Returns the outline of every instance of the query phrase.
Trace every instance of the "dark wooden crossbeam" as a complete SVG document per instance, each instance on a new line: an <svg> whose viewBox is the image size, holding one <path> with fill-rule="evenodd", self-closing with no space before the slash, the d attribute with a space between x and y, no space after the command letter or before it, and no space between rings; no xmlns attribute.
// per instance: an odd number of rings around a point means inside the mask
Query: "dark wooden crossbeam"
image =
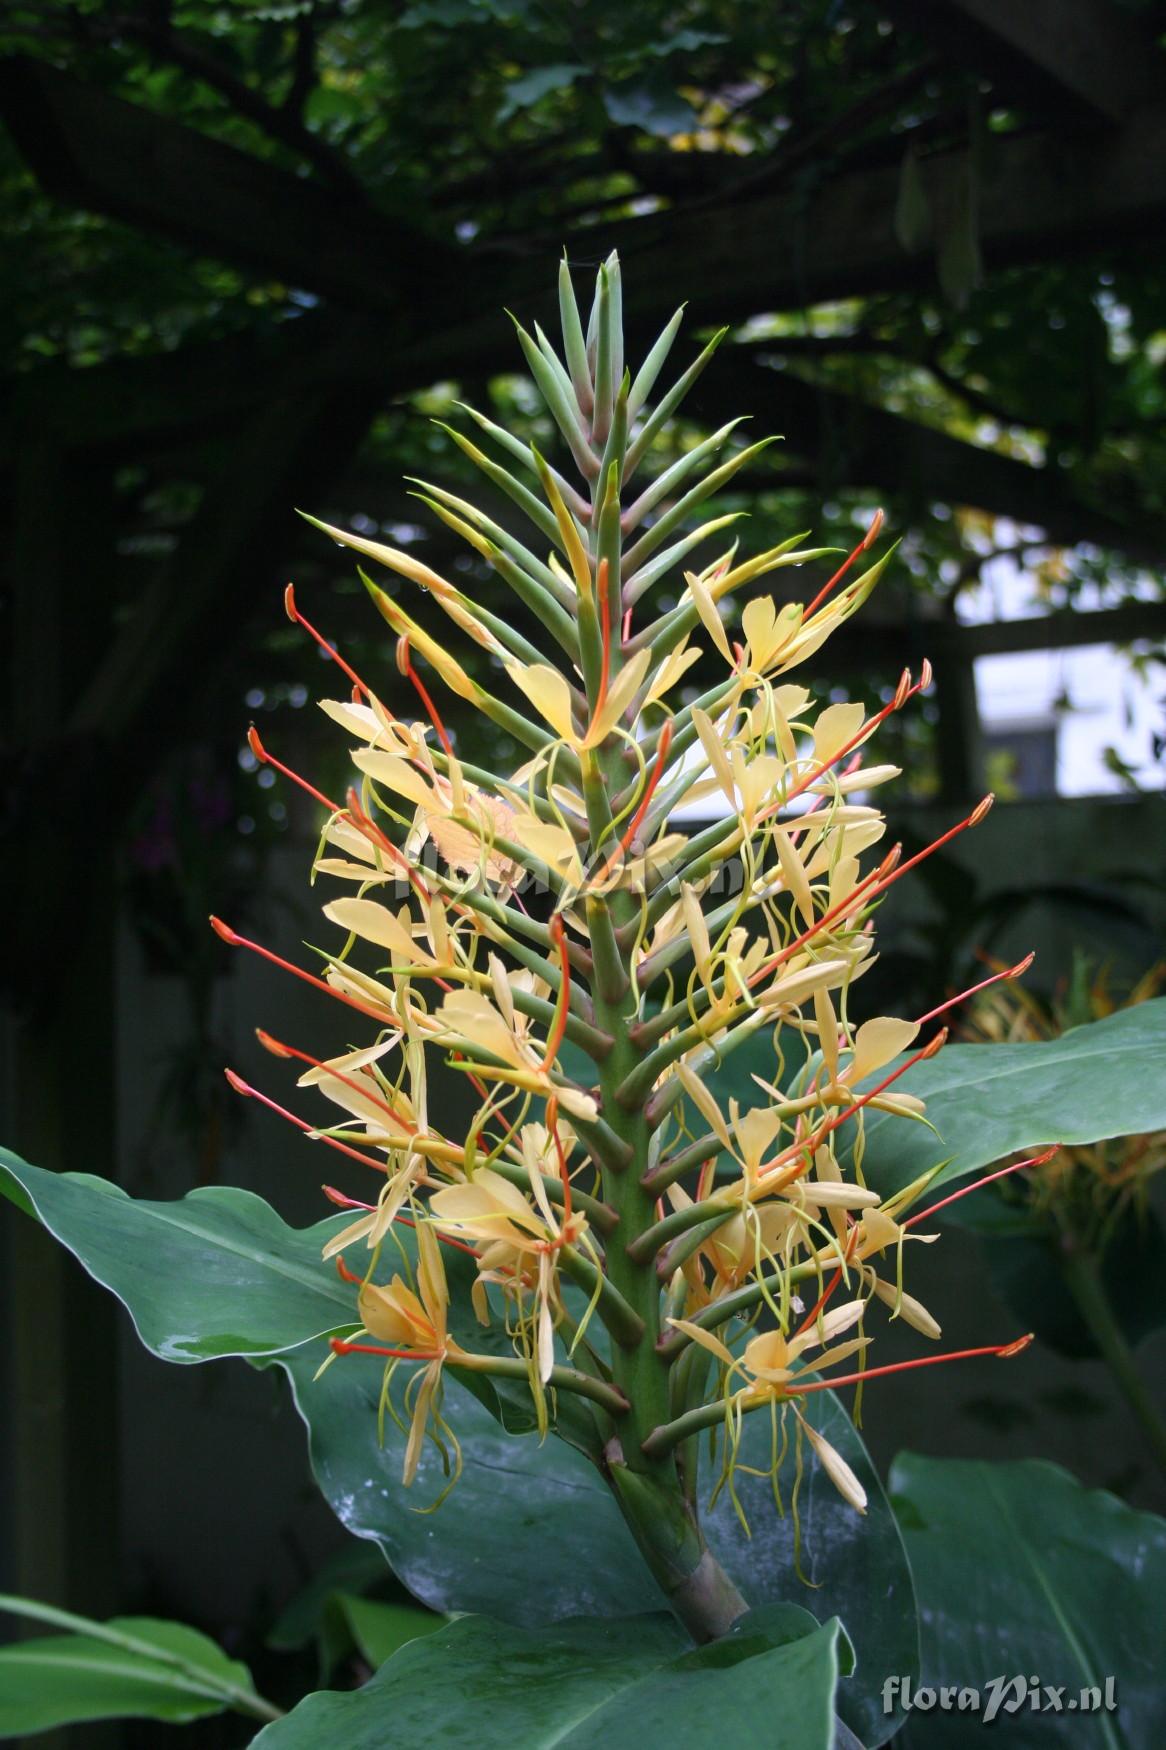
<svg viewBox="0 0 1166 1750"><path fill-rule="evenodd" d="M545 261L435 241L237 150L130 104L32 58L18 57L0 63L0 112L37 177L56 198L90 211L106 213L210 255L265 271L351 308L392 312L399 340L440 346L440 329L456 322L470 344L466 289L472 278L475 311L545 303ZM760 195L733 205L705 204L691 217L681 197L668 212L592 227L579 234L576 247L589 259L618 243L628 264L628 312L651 317L671 305L682 287L698 319L740 319L759 311L934 283L934 263L928 242L909 255L895 236L898 167L886 166L827 177L816 187ZM979 179L979 236L989 267L1132 245L1143 248L1166 219L1166 108L1142 110L1111 136L1068 140L1054 133L1013 134L990 140ZM920 165L930 210L942 217L966 173L965 152L937 151ZM699 227L701 276L695 287L690 274L694 224Z"/></svg>
<svg viewBox="0 0 1166 1750"><path fill-rule="evenodd" d="M1134 110L1162 94L1164 57L1140 17L1104 0L886 0L891 14L910 24L944 58L974 67L991 77L1003 96L1016 98L1028 111L1035 107L1077 123L1112 125L1124 123Z"/></svg>

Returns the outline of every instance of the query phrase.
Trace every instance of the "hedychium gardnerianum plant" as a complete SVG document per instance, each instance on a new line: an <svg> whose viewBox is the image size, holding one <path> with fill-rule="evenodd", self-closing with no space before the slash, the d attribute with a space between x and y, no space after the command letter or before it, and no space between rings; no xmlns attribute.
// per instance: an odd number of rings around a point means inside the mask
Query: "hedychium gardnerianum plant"
<svg viewBox="0 0 1166 1750"><path fill-rule="evenodd" d="M932 1175L885 1200L862 1182L862 1119L871 1108L919 1121L922 1103L893 1087L905 1069L942 1048L941 1013L851 1024L851 988L872 962L875 905L916 862L980 820L991 798L908 863L893 848L862 869L885 829L879 810L863 799L896 771L862 763L866 743L929 679L905 674L883 708L815 703L791 675L869 596L890 554L862 568L882 515L807 605L751 594L734 636L721 618L757 580L831 552L790 541L746 559L734 545L694 571L684 561L734 517L693 524L693 513L765 446L726 449L728 425L640 484L639 469L723 336L717 334L664 394L655 389L680 323L678 311L634 375L624 367L618 260L602 266L585 329L565 261L560 269L562 356L538 328L517 338L574 466L574 479L480 413L464 409L493 454L457 430L450 437L532 526L526 541L452 492L422 483L422 498L508 584L544 633L538 648L502 617L407 553L321 524L329 535L421 589L494 660L506 698L486 688L417 622L396 593L363 579L397 641L397 667L421 700L419 720L402 719L337 655L353 694L321 704L349 738L357 777L342 803L304 785L328 813L314 870L353 889L322 908L345 938L308 977L363 1023L353 1050L327 1061L261 1033L270 1051L306 1066L299 1080L342 1111L330 1128L281 1110L302 1130L378 1174L377 1195L327 1194L356 1217L326 1247L353 1288L358 1331L333 1339L326 1365L385 1366L382 1411L408 1424L404 1479L412 1481L427 1437L439 1446L452 1487L462 1456L443 1405L443 1376L491 1375L528 1389L538 1427L588 1447L675 1612L698 1640L720 1635L747 1606L701 1536L701 1451L713 1440L708 1489L733 1491L744 1417L769 1418L775 1491L787 1447L797 1476L815 1458L856 1511L866 1504L860 1481L802 1412L808 1394L891 1372L866 1361L874 1303L934 1340L940 1329L902 1284L907 1242L926 1239L912 1210ZM422 666L528 750L522 769L500 778L454 748ZM475 1314L512 1341L475 1350L451 1336L443 1246L473 1257ZM718 1100L708 1080L728 1053L759 1036L773 1043L772 1068L751 1107ZM480 1103L464 1136L446 1135L427 1098L427 1064L435 1051L468 1077ZM711 687L682 703L679 682L705 650L721 670ZM678 804L705 801L712 823L689 837L670 824ZM680 604L652 613L653 586L682 573ZM395 1239L399 1220L416 1228L416 1271ZM288 591L289 615L331 652ZM255 755L298 780L251 734ZM225 940L271 954L215 920ZM726 898L719 878L732 865L741 879ZM1020 1342L962 1354L1012 1354ZM277 1104L231 1074L240 1092Z"/></svg>

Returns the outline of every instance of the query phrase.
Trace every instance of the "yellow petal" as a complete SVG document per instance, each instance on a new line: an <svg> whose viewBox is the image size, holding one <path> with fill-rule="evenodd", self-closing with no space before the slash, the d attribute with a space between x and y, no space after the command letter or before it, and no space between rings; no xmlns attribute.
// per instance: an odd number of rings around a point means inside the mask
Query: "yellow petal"
<svg viewBox="0 0 1166 1750"><path fill-rule="evenodd" d="M692 1340L715 1356L725 1364L731 1365L733 1359L730 1351L723 1342L710 1332L691 1321L683 1318L669 1318L667 1322L676 1329L681 1331Z"/></svg>
<svg viewBox="0 0 1166 1750"><path fill-rule="evenodd" d="M509 675L539 713L551 726L559 737L574 746L578 744L571 711L571 691L568 683L559 671L547 665L510 663L506 665Z"/></svg>

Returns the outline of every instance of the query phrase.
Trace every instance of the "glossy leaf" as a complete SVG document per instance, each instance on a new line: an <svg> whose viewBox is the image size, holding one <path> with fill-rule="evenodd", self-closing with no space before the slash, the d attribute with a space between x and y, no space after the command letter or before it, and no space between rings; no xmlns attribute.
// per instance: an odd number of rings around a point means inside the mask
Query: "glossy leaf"
<svg viewBox="0 0 1166 1750"><path fill-rule="evenodd" d="M1054 1041L1036 1043L949 1045L936 1058L911 1068L896 1085L896 1090L924 1098L928 1124L869 1110L864 1115L863 1172L876 1189L889 1193L944 1162L934 1186L956 1180L1016 1153L1052 1142L1083 1143L1166 1128L1166 998L1158 998L1069 1031ZM732 1094L745 1105L760 1104L764 1098L751 1073L772 1079L773 1047L759 1040L729 1057L711 1081L723 1105ZM881 1080L892 1065L877 1072Z"/></svg>
<svg viewBox="0 0 1166 1750"><path fill-rule="evenodd" d="M0 1149L0 1190L28 1209L77 1256L88 1272L127 1306L142 1342L162 1359L186 1364L231 1355L258 1356L289 1348L355 1322L353 1295L321 1257L322 1236L344 1218L307 1230L291 1229L264 1200L245 1190L227 1187L201 1187L179 1200L161 1203L132 1199L116 1185L88 1175L47 1173Z"/></svg>
<svg viewBox="0 0 1166 1750"><path fill-rule="evenodd" d="M1057 1744L1139 1750L1166 1742L1166 1694L1161 1683L1166 1654L1166 1521L1133 1510L1103 1491L1086 1490L1064 1470L1042 1461L996 1464L900 1455L892 1469L891 1486L916 1578L923 1626L923 1682L986 1689L993 1678L1021 1675L1026 1694L1030 1675L1076 1699L1079 1707L1056 1713L1002 1707L994 1728L1000 1742L1019 1747ZM934 1710L912 1718L902 1741L921 1750L957 1750L991 1741L993 1734L972 1716ZM1115 1679L1117 1712L1080 1717L1080 1691L1106 1682Z"/></svg>
<svg viewBox="0 0 1166 1750"><path fill-rule="evenodd" d="M402 1649L359 1692L314 1694L253 1740L257 1750L314 1750L323 1743L343 1743L347 1750L382 1750L387 1743L473 1746L486 1750L643 1750L644 1743L711 1744L724 1738L742 1745L780 1742L783 1750L827 1750L834 1743L833 1696L839 1665L847 1659L846 1642L835 1619L820 1627L802 1610L779 1607L750 1613L722 1641L694 1650L671 1619L656 1614L623 1621L578 1619L550 1627L517 1629L483 1617L468 1617ZM529 1574L533 1591L538 1589L537 1563Z"/></svg>
<svg viewBox="0 0 1166 1750"><path fill-rule="evenodd" d="M308 1431L316 1479L339 1517L356 1535L378 1541L394 1570L417 1597L436 1610L484 1610L527 1625L569 1615L656 1610L661 1598L595 1465L560 1439L504 1433L497 1418L513 1419L521 1406L473 1375L484 1402L450 1378L446 1410L465 1454L465 1473L436 1516L423 1512L446 1484L439 1456L430 1446L413 1489L401 1486L402 1435L387 1418L383 1450L376 1432L382 1365L375 1357L348 1355L315 1377L328 1352L309 1336L352 1321L352 1293L320 1259L320 1247L342 1216L307 1230L291 1229L249 1192L204 1191L172 1204L139 1204L100 1180L43 1173L5 1156L9 1182L27 1192L48 1227L126 1304L146 1345L163 1358L189 1362L234 1353L285 1367ZM822 1589L810 1592L794 1572L792 1519L780 1520L767 1484L742 1479L753 1537L747 1541L725 1499L710 1518L710 1537L748 1600L756 1606L800 1596L853 1625L859 1671L844 1689L842 1712L867 1719L877 1675L889 1656L913 1669L915 1628L910 1579L894 1522L862 1446L841 1407L822 1392L809 1409L866 1484L872 1502L865 1519L846 1506L810 1459L799 1496L803 1572ZM484 1332L470 1315L459 1253L446 1259L454 1294L453 1327L477 1347L506 1342L498 1325ZM748 1420L745 1462L768 1465L769 1436L764 1417ZM538 1589L514 1557L515 1543L538 1551Z"/></svg>
<svg viewBox="0 0 1166 1750"><path fill-rule="evenodd" d="M221 1712L230 1706L263 1718L264 1705L254 1691L247 1667L228 1658L214 1642L188 1626L150 1618L127 1617L96 1624L22 1600L0 1598L0 1607L60 1624L78 1622L95 1632L40 1635L0 1647L0 1738L31 1734L66 1724L121 1717L137 1717L183 1723Z"/></svg>
<svg viewBox="0 0 1166 1750"><path fill-rule="evenodd" d="M276 1360L289 1374L308 1431L314 1474L338 1517L358 1536L376 1539L410 1591L435 1610L487 1611L527 1627L577 1613L628 1613L659 1608L660 1595L596 1467L560 1440L506 1435L486 1410L455 1385L448 1387L447 1415L463 1447L466 1470L435 1515L421 1513L446 1483L439 1456L429 1447L412 1490L400 1485L402 1435L388 1423L384 1450L377 1444L376 1409L382 1370L373 1359L351 1356L315 1380L315 1356L301 1349ZM897 1526L859 1436L839 1402L821 1392L806 1409L862 1480L871 1500L865 1517L847 1506L810 1456L799 1496L803 1582L796 1573L788 1498L792 1468L785 1475L787 1515L779 1517L768 1480L741 1476L738 1489L753 1535L746 1537L725 1495L705 1521L708 1540L748 1601L758 1606L796 1598L843 1619L855 1644L856 1674L840 1691L838 1711L868 1745L882 1742L897 1722L882 1715L880 1698L885 1669L916 1671L918 1642L910 1573ZM769 1463L769 1428L765 1417L747 1418L743 1462L764 1469ZM514 1549L537 1551L537 1587Z"/></svg>
<svg viewBox="0 0 1166 1750"><path fill-rule="evenodd" d="M1166 1081L1161 1072L1166 1056L1166 999L1155 999L1070 1031L1054 1041L1035 1043L954 1045L908 1072L896 1087L925 1098L928 1119L939 1135L921 1124L877 1112L867 1117L863 1170L878 1189L895 1189L941 1161L946 1163L934 1183L953 1181L1022 1150L1052 1142L1083 1143L1166 1128Z"/></svg>

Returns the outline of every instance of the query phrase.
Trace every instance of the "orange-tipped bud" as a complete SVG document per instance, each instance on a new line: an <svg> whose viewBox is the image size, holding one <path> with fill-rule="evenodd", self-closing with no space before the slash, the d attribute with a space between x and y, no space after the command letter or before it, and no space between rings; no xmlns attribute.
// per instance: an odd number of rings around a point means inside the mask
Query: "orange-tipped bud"
<svg viewBox="0 0 1166 1750"><path fill-rule="evenodd" d="M869 550L881 532L885 519L884 511L878 507L862 544L862 550Z"/></svg>
<svg viewBox="0 0 1166 1750"><path fill-rule="evenodd" d="M968 825L972 827L978 826L990 811L995 801L994 793L989 792L976 807L968 819Z"/></svg>
<svg viewBox="0 0 1166 1750"><path fill-rule="evenodd" d="M271 1035L261 1028L255 1028L256 1037L261 1046L272 1055L284 1059L290 1059L293 1055L292 1051Z"/></svg>
<svg viewBox="0 0 1166 1750"><path fill-rule="evenodd" d="M321 1187L326 1198L335 1205L344 1209L360 1209L370 1213L376 1206L374 1205L351 1198L334 1187L325 1184Z"/></svg>
<svg viewBox="0 0 1166 1750"><path fill-rule="evenodd" d="M257 760L262 763L267 763L269 758L256 728L253 723L248 729L247 740L251 751Z"/></svg>
<svg viewBox="0 0 1166 1750"><path fill-rule="evenodd" d="M215 932L223 941L232 946L238 946L242 939L234 930L219 918L212 914L209 919L211 926Z"/></svg>

